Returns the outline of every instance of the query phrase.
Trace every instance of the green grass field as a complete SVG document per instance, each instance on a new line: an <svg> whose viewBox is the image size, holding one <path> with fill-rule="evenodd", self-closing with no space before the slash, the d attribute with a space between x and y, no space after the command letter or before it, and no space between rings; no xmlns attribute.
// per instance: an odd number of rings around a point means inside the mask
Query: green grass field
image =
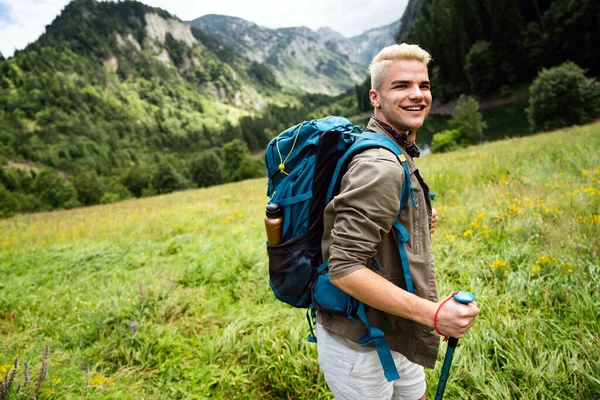
<svg viewBox="0 0 600 400"><path fill-rule="evenodd" d="M48 375L39 388L39 399L331 399L317 364L316 346L304 340L309 332L303 312L276 302L269 289L263 227L266 179L68 211L19 216L0 221L0 380L8 380L16 357L20 362L8 399L31 398L35 391L45 349L49 345ZM440 222L433 239L439 289L442 295L461 288L476 293L481 312L471 332L458 345L445 399L600 399L600 123L527 137L491 143L451 153L424 157L417 162L437 197ZM436 370L427 371L428 398L433 399L445 349L443 344ZM25 388L25 361L31 378Z"/></svg>

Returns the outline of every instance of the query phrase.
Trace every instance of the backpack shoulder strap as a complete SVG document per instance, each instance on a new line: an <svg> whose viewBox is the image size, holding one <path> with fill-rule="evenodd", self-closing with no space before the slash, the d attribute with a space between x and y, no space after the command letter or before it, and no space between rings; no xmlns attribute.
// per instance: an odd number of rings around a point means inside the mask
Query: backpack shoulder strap
<svg viewBox="0 0 600 400"><path fill-rule="evenodd" d="M327 194L326 200L328 203L339 190L341 174L344 173L353 157L357 154L366 150L374 148L384 148L399 156L403 154L399 146L394 141L383 135L375 133L365 133L360 135L355 135L356 139L354 143L339 160L334 171ZM406 167L404 167L406 173L408 171ZM400 162L404 166L405 163Z"/></svg>
<svg viewBox="0 0 600 400"><path fill-rule="evenodd" d="M368 149L375 148L383 148L388 150L397 156L404 171L404 181L402 187L398 217L407 203L410 197L416 207L415 202L411 195L412 191L412 187L410 177L410 172L406 161L402 161L401 157L403 154L399 146L392 140L386 136L375 133L365 133L360 135L356 135L356 142L350 147L339 161L333 174L327 195L327 203L333 198L334 194L339 192L341 181L341 174L346 171L351 159L357 154ZM409 241L410 237L406 229L397 218L393 226L398 242L398 249L403 269L407 291L414 294L414 286L408 260L408 258L404 244ZM376 260L374 265L377 265Z"/></svg>

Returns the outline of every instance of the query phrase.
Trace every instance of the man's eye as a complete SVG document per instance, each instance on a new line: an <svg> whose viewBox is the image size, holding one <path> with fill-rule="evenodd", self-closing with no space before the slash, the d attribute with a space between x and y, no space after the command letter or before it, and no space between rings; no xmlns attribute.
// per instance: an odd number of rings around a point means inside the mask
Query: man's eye
<svg viewBox="0 0 600 400"><path fill-rule="evenodd" d="M421 85L420 87L421 89L430 90L430 86L428 85Z"/></svg>
<svg viewBox="0 0 600 400"><path fill-rule="evenodd" d="M404 89L408 86L404 84L397 84L399 85L395 85L394 88Z"/></svg>

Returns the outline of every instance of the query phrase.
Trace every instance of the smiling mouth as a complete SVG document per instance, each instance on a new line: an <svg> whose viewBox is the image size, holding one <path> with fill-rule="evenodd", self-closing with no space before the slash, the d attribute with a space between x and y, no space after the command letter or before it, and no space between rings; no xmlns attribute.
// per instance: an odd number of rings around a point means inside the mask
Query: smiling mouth
<svg viewBox="0 0 600 400"><path fill-rule="evenodd" d="M408 106L406 107L400 107L404 110L409 111L421 111L426 107L424 106Z"/></svg>

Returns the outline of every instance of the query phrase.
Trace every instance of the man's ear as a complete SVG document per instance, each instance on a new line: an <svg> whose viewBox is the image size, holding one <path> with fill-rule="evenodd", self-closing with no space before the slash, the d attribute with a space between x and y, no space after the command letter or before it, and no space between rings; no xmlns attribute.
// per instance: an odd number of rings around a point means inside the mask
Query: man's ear
<svg viewBox="0 0 600 400"><path fill-rule="evenodd" d="M378 93L373 89L372 88L369 92L369 95L371 103L373 106L373 107L377 108L380 106Z"/></svg>

